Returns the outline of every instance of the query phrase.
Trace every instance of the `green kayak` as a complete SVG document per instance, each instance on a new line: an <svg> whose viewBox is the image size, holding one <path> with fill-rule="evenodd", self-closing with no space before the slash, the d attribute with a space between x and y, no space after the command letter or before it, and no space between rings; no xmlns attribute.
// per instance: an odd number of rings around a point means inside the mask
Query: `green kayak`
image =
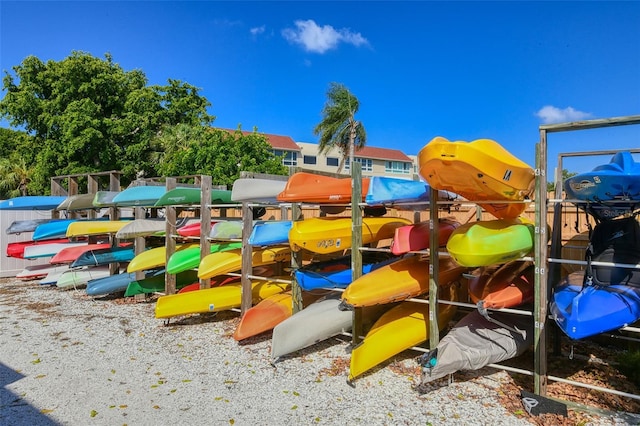
<svg viewBox="0 0 640 426"><path fill-rule="evenodd" d="M201 188L176 188L168 191L157 200L154 206L185 205L201 204ZM231 203L231 190L221 190L211 189L211 204L226 204Z"/></svg>
<svg viewBox="0 0 640 426"><path fill-rule="evenodd" d="M131 281L128 285L124 295L126 297L133 296L139 294L158 292L163 292L165 289L165 273L156 275L137 281ZM180 273L176 275L176 290L198 281L197 271L189 270Z"/></svg>
<svg viewBox="0 0 640 426"><path fill-rule="evenodd" d="M191 247L174 253L169 259L167 266L168 273L175 274L184 271L197 268L200 263L200 247ZM223 243L211 244L211 248L210 252L213 253L242 248L242 242L232 242L230 243Z"/></svg>

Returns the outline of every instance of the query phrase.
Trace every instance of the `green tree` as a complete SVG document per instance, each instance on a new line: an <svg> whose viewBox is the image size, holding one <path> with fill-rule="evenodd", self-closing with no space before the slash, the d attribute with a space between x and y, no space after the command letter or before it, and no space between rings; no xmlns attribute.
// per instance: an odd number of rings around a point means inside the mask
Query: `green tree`
<svg viewBox="0 0 640 426"><path fill-rule="evenodd" d="M25 132L4 128L0 128L0 158L6 159L17 155L23 158L28 162L31 163L36 154L32 149L32 139Z"/></svg>
<svg viewBox="0 0 640 426"><path fill-rule="evenodd" d="M576 175L578 173L569 172L568 170L564 169L562 171L562 178L563 182L567 180L567 179ZM547 192L551 192L555 191L555 181L551 181L553 182L547 182Z"/></svg>
<svg viewBox="0 0 640 426"><path fill-rule="evenodd" d="M26 196L29 192L28 190L29 184L33 175L33 169L27 165L26 161L22 158L17 161L5 158L0 160L0 196L3 198L12 198L18 196Z"/></svg>
<svg viewBox="0 0 640 426"><path fill-rule="evenodd" d="M323 118L314 129L314 134L320 135L319 146L319 153L324 153L334 147L338 148L342 156L338 169L338 173L341 171L347 158L353 163L355 150L364 147L366 143L366 132L361 122L354 119L359 107L359 101L343 84L332 82L327 93L327 100L322 111Z"/></svg>
<svg viewBox="0 0 640 426"><path fill-rule="evenodd" d="M151 154L150 161L157 162L160 174L164 176L182 176L198 174L204 174L211 175L214 184L231 186L239 176L241 171L286 175L288 171L282 164L281 158L275 156L265 136L255 132L250 133L239 130L231 132L227 130L184 124L173 126L166 126L163 130L153 141L154 152Z"/></svg>
<svg viewBox="0 0 640 426"><path fill-rule="evenodd" d="M124 183L134 177L136 172L143 171L148 175L156 175L155 164L149 162L151 140L164 126L181 123L210 125L214 119L206 110L210 103L198 94L198 88L176 80L168 80L167 86L148 86L145 74L141 70L125 71L107 54L103 60L81 52L73 52L70 56L58 62L49 60L45 63L33 56L28 57L19 65L13 67L14 75L6 72L2 82L6 95L0 102L0 115L8 120L11 126L23 128L36 146L34 162L33 189L44 194L49 191L49 179L56 175L113 170L122 170Z"/></svg>

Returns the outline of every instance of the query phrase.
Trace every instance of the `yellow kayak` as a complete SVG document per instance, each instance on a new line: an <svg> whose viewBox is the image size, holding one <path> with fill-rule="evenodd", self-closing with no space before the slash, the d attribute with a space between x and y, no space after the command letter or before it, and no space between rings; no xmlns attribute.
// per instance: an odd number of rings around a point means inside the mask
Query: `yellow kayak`
<svg viewBox="0 0 640 426"><path fill-rule="evenodd" d="M123 227L131 222L130 220L120 220L116 221L100 220L93 221L77 221L70 223L66 231L66 237L73 237L93 235L98 235L116 233Z"/></svg>
<svg viewBox="0 0 640 426"><path fill-rule="evenodd" d="M423 147L418 154L419 174L435 189L454 192L471 201L475 201L486 210L498 218L514 218L520 215L526 207L526 203L500 203L500 201L522 201L534 191L535 175L533 168L511 154L495 141L488 139L480 139L469 142L459 141L451 142L442 137L436 137ZM496 201L487 203L481 201Z"/></svg>
<svg viewBox="0 0 640 426"><path fill-rule="evenodd" d="M236 284L231 284L170 295L161 296L156 302L155 313L155 318L168 318L183 315L200 313L215 312L241 307L242 289L242 285L238 283ZM272 295L280 293L289 289L291 285L272 281L254 280L252 283L252 296L254 304ZM290 279L289 275L284 277L274 277L281 279Z"/></svg>
<svg viewBox="0 0 640 426"><path fill-rule="evenodd" d="M305 249L315 253L324 254L336 252L351 248L352 230L352 217L316 217L293 222L289 235L289 240L292 250L297 251ZM393 217L364 217L362 221L362 243L366 244L394 237L395 229L413 223L408 219Z"/></svg>
<svg viewBox="0 0 640 426"><path fill-rule="evenodd" d="M127 270L128 273L152 269L164 266L166 263L166 246L162 246L144 251L134 257L128 265ZM192 243L188 244L176 245L176 252L191 247L199 247L199 243Z"/></svg>
<svg viewBox="0 0 640 426"><path fill-rule="evenodd" d="M362 276L350 284L342 294L343 306L351 308L370 306L395 302L418 296L429 292L429 264L428 259L424 259L420 256L412 256L381 267ZM461 274L466 270L448 257L439 257L439 269L438 282L440 286L444 286L460 278Z"/></svg>
<svg viewBox="0 0 640 426"><path fill-rule="evenodd" d="M213 253L208 255L201 260L198 269L198 277L201 279L207 279L219 275L237 271L242 268L242 253L240 249L226 251ZM254 249L252 255L252 265L253 267L266 265L284 261L289 261L291 257L291 249L288 247L268 247L270 248Z"/></svg>
<svg viewBox="0 0 640 426"><path fill-rule="evenodd" d="M447 251L459 265L469 267L478 267L504 263L524 257L533 249L535 225L525 218L517 218L515 219L503 219L468 223L457 228L451 235L447 243Z"/></svg>
<svg viewBox="0 0 640 426"><path fill-rule="evenodd" d="M350 382L365 372L405 350L425 342L429 337L429 320L430 316L429 305L417 302L403 302L385 313L376 321L361 343L354 348L351 353L349 377ZM452 305L439 303L438 307L437 318L439 330L444 330L455 313L456 307ZM440 299L444 300L457 301L457 285L454 284L441 289Z"/></svg>

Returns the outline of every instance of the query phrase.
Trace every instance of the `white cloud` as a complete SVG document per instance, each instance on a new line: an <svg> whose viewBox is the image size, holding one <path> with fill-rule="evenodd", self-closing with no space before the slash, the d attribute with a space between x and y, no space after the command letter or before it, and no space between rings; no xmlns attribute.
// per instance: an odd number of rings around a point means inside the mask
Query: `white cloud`
<svg viewBox="0 0 640 426"><path fill-rule="evenodd" d="M571 107L563 109L548 105L540 109L535 115L541 119L543 124L547 124L585 120L593 115L590 113L579 111Z"/></svg>
<svg viewBox="0 0 640 426"><path fill-rule="evenodd" d="M341 29L337 30L329 25L319 26L312 20L299 20L295 22L296 28L287 28L281 31L283 36L289 42L301 45L305 51L322 54L331 49L336 48L338 44L342 42L354 45L356 47L369 44L368 40L359 33L352 32L348 29Z"/></svg>
<svg viewBox="0 0 640 426"><path fill-rule="evenodd" d="M256 36L264 33L266 28L265 25L262 25L262 26L251 28L250 31L251 35Z"/></svg>

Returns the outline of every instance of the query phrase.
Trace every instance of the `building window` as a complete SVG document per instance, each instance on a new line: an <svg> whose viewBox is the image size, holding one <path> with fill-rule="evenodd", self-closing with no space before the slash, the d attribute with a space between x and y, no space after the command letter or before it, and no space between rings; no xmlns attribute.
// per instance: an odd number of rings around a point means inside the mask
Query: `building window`
<svg viewBox="0 0 640 426"><path fill-rule="evenodd" d="M283 165L288 166L297 166L297 152L292 151L274 150L274 154L278 157L283 158Z"/></svg>
<svg viewBox="0 0 640 426"><path fill-rule="evenodd" d="M388 173L406 174L410 174L413 167L412 163L396 161L385 161L385 172Z"/></svg>
<svg viewBox="0 0 640 426"><path fill-rule="evenodd" d="M303 162L304 164L315 165L317 164L317 161L316 156L303 155Z"/></svg>
<svg viewBox="0 0 640 426"><path fill-rule="evenodd" d="M361 158L355 157L353 161L358 162L361 164L361 170L364 171L369 171L369 172L373 171L373 163L372 159ZM350 168L350 160L348 157L345 162L345 170L349 170Z"/></svg>
<svg viewBox="0 0 640 426"><path fill-rule="evenodd" d="M339 164L339 159L335 157L327 157L326 160L326 165L328 166L332 166L337 167Z"/></svg>

